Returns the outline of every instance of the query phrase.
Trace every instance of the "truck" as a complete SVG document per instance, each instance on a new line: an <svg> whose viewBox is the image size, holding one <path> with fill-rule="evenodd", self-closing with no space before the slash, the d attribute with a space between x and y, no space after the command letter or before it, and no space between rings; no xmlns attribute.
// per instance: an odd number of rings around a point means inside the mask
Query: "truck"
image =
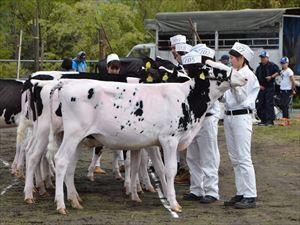
<svg viewBox="0 0 300 225"><path fill-rule="evenodd" d="M280 66L280 57L287 56L290 60L290 66L296 74L300 75L300 8L283 8L281 9L250 9L226 11L206 11L190 12L158 13L154 19L150 20L145 20L145 28L155 33L155 43L140 44L133 47L128 55L138 57L143 56L147 56L155 59L156 56L163 58L176 63L170 51L170 37L179 34L186 35L188 44L194 45L201 42L206 44L207 46L216 50L216 60L219 60L223 54L227 54L233 44L237 41L249 45L254 52L255 55L250 63L251 67L255 69L260 62L259 54L265 49L270 55L270 60ZM201 39L196 39L196 32Z"/></svg>

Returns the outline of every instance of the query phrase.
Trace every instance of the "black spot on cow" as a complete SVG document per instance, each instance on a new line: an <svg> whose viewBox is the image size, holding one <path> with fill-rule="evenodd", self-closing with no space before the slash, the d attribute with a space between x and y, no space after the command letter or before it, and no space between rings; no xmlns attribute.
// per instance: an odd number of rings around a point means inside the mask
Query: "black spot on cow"
<svg viewBox="0 0 300 225"><path fill-rule="evenodd" d="M123 89L123 93L124 92L127 90Z"/></svg>
<svg viewBox="0 0 300 225"><path fill-rule="evenodd" d="M76 98L75 97L71 97L71 102L75 102L76 100Z"/></svg>
<svg viewBox="0 0 300 225"><path fill-rule="evenodd" d="M209 88L210 84L208 79L202 79L201 80L199 76L194 76L195 81L195 85L194 87L190 86L190 90L189 94L187 98L187 105L186 103L182 103L182 110L183 116L180 116L179 121L178 128L182 128L186 130L189 123L196 122L200 120L201 116L203 116L207 109L207 103L210 101L209 96ZM205 70L201 70L200 73L203 72L206 77L207 75L207 71ZM199 74L199 70L198 69L195 73L195 74ZM192 116L193 114L194 121L192 121Z"/></svg>
<svg viewBox="0 0 300 225"><path fill-rule="evenodd" d="M114 102L113 106L115 107L116 105Z"/></svg>
<svg viewBox="0 0 300 225"><path fill-rule="evenodd" d="M134 113L136 116L142 116L143 114L143 101L140 101L136 103L136 106L139 107Z"/></svg>
<svg viewBox="0 0 300 225"><path fill-rule="evenodd" d="M55 112L56 115L60 117L62 117L62 113L61 108L62 105L61 102Z"/></svg>
<svg viewBox="0 0 300 225"><path fill-rule="evenodd" d="M131 103L131 100L129 100L129 103Z"/></svg>
<svg viewBox="0 0 300 225"><path fill-rule="evenodd" d="M133 96L135 96L136 92L133 92Z"/></svg>
<svg viewBox="0 0 300 225"><path fill-rule="evenodd" d="M94 94L94 90L92 87L90 90L89 88L88 95L88 99L91 99Z"/></svg>
<svg viewBox="0 0 300 225"><path fill-rule="evenodd" d="M141 133L145 132L143 131L143 130L139 132Z"/></svg>
<svg viewBox="0 0 300 225"><path fill-rule="evenodd" d="M43 106L42 100L41 97L41 93L42 87L37 87L39 86L35 85L33 93L33 102L35 102L37 111L37 115L38 117L42 114Z"/></svg>
<svg viewBox="0 0 300 225"><path fill-rule="evenodd" d="M174 132L172 135L171 133L171 136L175 136Z"/></svg>
<svg viewBox="0 0 300 225"><path fill-rule="evenodd" d="M177 99L177 102L179 102L179 99Z"/></svg>
<svg viewBox="0 0 300 225"><path fill-rule="evenodd" d="M113 118L117 119L117 116L116 116Z"/></svg>
<svg viewBox="0 0 300 225"><path fill-rule="evenodd" d="M119 89L119 87L116 87L116 89Z"/></svg>
<svg viewBox="0 0 300 225"><path fill-rule="evenodd" d="M189 110L188 105L187 105L184 103L182 103L182 110L183 114L182 118L181 116L179 120L179 124L178 128L183 128L186 132L188 124L191 122L191 118Z"/></svg>
<svg viewBox="0 0 300 225"><path fill-rule="evenodd" d="M195 84L194 88L191 88L191 90L187 98L189 106L191 111L194 115L194 120L196 121L197 118L201 118L202 115L206 112L207 108L207 103L210 101L209 96L209 86L210 84L208 79L203 80L198 77L200 76L196 76L195 79Z"/></svg>
<svg viewBox="0 0 300 225"><path fill-rule="evenodd" d="M95 110L99 105L97 103L94 107Z"/></svg>
<svg viewBox="0 0 300 225"><path fill-rule="evenodd" d="M123 130L125 128L122 124L121 126L121 130Z"/></svg>
<svg viewBox="0 0 300 225"><path fill-rule="evenodd" d="M120 106L116 106L117 110L119 107Z"/></svg>

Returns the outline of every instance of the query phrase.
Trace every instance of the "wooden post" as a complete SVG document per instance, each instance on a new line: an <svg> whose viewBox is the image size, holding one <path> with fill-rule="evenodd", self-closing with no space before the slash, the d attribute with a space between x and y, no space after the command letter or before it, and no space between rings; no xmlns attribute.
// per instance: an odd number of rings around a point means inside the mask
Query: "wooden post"
<svg viewBox="0 0 300 225"><path fill-rule="evenodd" d="M20 35L18 49L18 55L17 70L17 79L19 79L20 65L21 61L20 63L21 58L21 54L22 40L22 33L23 33L21 29L20 31Z"/></svg>
<svg viewBox="0 0 300 225"><path fill-rule="evenodd" d="M39 44L39 19L38 21L39 13L39 0L37 0L36 3L36 11L34 23L35 30L34 35L35 35L34 38L35 57L35 70L38 71L39 69L39 51L40 53Z"/></svg>

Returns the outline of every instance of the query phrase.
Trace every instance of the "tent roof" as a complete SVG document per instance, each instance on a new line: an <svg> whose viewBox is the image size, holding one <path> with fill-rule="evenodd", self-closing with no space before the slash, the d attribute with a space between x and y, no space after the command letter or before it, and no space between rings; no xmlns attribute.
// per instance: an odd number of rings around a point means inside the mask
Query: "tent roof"
<svg viewBox="0 0 300 225"><path fill-rule="evenodd" d="M156 21L152 21L146 20L146 27L153 29L155 25L159 30L160 33L186 33L190 32L191 28L189 21L189 19L197 23L197 31L203 33L211 33L217 31L224 33L246 33L259 31L262 32L268 32L273 31L278 32L280 22L281 22L283 14L300 15L300 8L283 8L281 9L250 9L226 11L208 11L188 12L158 13L156 16Z"/></svg>

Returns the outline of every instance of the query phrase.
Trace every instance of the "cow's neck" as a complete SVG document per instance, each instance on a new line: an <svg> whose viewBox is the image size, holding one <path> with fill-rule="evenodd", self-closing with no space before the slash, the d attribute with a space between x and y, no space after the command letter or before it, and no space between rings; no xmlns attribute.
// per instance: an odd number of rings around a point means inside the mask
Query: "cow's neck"
<svg viewBox="0 0 300 225"><path fill-rule="evenodd" d="M190 86L190 91L187 97L187 101L189 106L189 109L194 118L193 117L194 121L196 121L200 119L206 111L208 106L208 104L210 101L209 95L210 89L210 84L209 80L205 79L200 79L199 77L195 77L194 80L194 86Z"/></svg>

